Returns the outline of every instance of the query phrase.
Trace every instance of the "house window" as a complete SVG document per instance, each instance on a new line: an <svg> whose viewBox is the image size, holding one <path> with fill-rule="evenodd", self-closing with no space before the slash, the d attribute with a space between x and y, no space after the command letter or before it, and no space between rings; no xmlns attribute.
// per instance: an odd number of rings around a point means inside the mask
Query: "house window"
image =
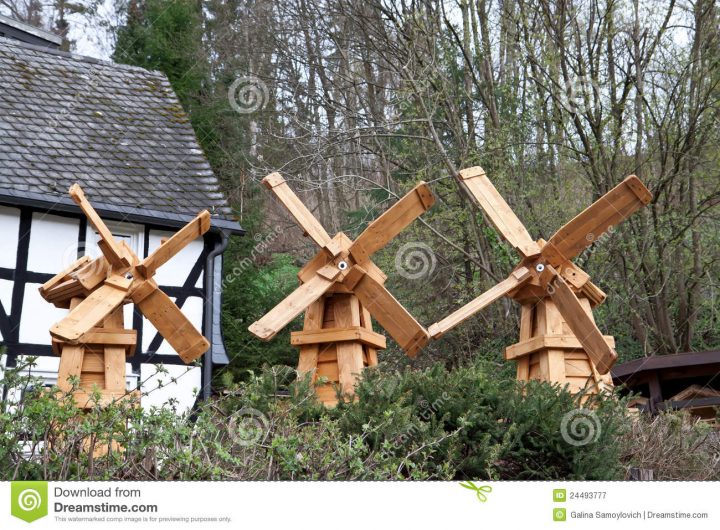
<svg viewBox="0 0 720 530"><path fill-rule="evenodd" d="M143 258L144 246L144 227L141 225L120 222L106 221L105 224L111 232L114 238L118 243L125 242L135 253L141 259ZM86 254L94 258L98 257L102 254L97 244L100 238L98 233L89 225L86 240Z"/></svg>

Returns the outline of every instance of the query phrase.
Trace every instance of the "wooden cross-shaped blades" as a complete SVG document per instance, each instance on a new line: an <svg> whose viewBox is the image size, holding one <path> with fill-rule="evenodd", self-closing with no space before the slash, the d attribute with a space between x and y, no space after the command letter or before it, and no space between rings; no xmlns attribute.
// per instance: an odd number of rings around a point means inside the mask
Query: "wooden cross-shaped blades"
<svg viewBox="0 0 720 530"><path fill-rule="evenodd" d="M202 212L142 261L137 256L124 242L118 243L85 196L80 186L75 183L68 192L83 212L100 237L98 244L106 263L89 262L82 258L70 268L52 279L40 288L41 296L60 307L68 307L69 298L81 294L87 297L74 307L67 316L51 328L51 335L57 339L73 344L82 342L84 335L97 326L124 303L132 301L140 311L154 326L186 363L195 360L209 348L209 343L165 293L161 291L152 277L160 267L193 241L210 229L210 214L206 210Z"/></svg>
<svg viewBox="0 0 720 530"><path fill-rule="evenodd" d="M521 262L509 277L444 319L430 326L429 331L433 338L438 338L496 300L507 295L524 302L529 302L550 296L570 328L597 367L599 374L606 374L617 358L616 352L610 348L592 319L584 312L575 292L582 292L583 296L598 303L604 299L604 293L589 281L589 276L570 261L613 227L652 201L652 195L636 176L630 175L556 232L547 243L543 240L533 241L527 230L492 184L481 167L472 167L459 171L459 179L478 203L500 235L520 252Z"/></svg>
<svg viewBox="0 0 720 530"><path fill-rule="evenodd" d="M352 241L342 232L331 238L319 222L294 193L279 173L272 173L263 179L263 183L287 209L303 230L320 248L319 253L298 273L302 284L292 293L260 319L249 327L250 332L263 340L270 340L286 325L332 288L338 285L357 296L362 304L409 355L414 356L429 339L428 333L405 309L382 284L386 277L370 259L373 254L382 248L420 215L429 209L435 202L433 194L424 182L420 182L409 192L376 220L372 222L356 240Z"/></svg>

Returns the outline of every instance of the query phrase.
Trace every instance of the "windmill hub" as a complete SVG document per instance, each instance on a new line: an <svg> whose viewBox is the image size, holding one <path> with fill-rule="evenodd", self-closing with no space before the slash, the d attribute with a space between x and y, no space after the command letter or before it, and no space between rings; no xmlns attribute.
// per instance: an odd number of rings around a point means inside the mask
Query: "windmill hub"
<svg viewBox="0 0 720 530"><path fill-rule="evenodd" d="M347 262L343 260L338 263L338 269L341 271L343 271L347 269L348 268L348 264Z"/></svg>
<svg viewBox="0 0 720 530"><path fill-rule="evenodd" d="M542 263L538 263L537 265L536 263L535 269L538 273L542 273L545 269L545 265Z"/></svg>

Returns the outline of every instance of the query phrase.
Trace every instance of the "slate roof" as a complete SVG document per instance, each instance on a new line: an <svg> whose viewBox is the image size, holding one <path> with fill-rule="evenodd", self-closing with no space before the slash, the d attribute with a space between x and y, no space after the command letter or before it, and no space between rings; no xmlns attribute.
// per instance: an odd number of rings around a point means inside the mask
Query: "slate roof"
<svg viewBox="0 0 720 530"><path fill-rule="evenodd" d="M140 213L162 225L165 219L187 218L206 208L213 214L213 224L239 230L215 177L197 142L193 129L166 77L161 73L46 49L0 37L0 195L67 203L69 186L76 182L81 184L90 200L103 206L97 210Z"/></svg>

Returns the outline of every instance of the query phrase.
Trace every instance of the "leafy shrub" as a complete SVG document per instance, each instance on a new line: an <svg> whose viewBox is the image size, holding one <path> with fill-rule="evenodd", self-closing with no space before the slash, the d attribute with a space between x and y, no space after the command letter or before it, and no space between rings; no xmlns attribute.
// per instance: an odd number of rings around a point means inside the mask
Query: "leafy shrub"
<svg viewBox="0 0 720 530"><path fill-rule="evenodd" d="M367 370L358 388L358 400L327 410L316 401L309 380L296 381L295 371L281 365L266 369L197 407L190 415L178 416L171 406L144 410L128 400L83 412L78 410L69 396L42 388L38 381L26 375L27 366L7 369L0 383L5 390L0 410L0 476L4 479L70 480L75 479L163 480L234 479L238 480L537 479L623 479L627 466L654 467L660 464L649 460L650 447L663 446L673 457L660 473L663 478L698 476L712 465L715 472L702 478L717 477L717 447L699 425L673 425L678 415L656 420L636 419L626 413L623 399L599 399L587 404L595 422L585 444L570 443L563 435L563 421L579 409L578 398L556 387L534 382L521 386L515 381L501 376L495 367L481 363L449 371L438 365L422 371L385 372L381 369Z"/></svg>

